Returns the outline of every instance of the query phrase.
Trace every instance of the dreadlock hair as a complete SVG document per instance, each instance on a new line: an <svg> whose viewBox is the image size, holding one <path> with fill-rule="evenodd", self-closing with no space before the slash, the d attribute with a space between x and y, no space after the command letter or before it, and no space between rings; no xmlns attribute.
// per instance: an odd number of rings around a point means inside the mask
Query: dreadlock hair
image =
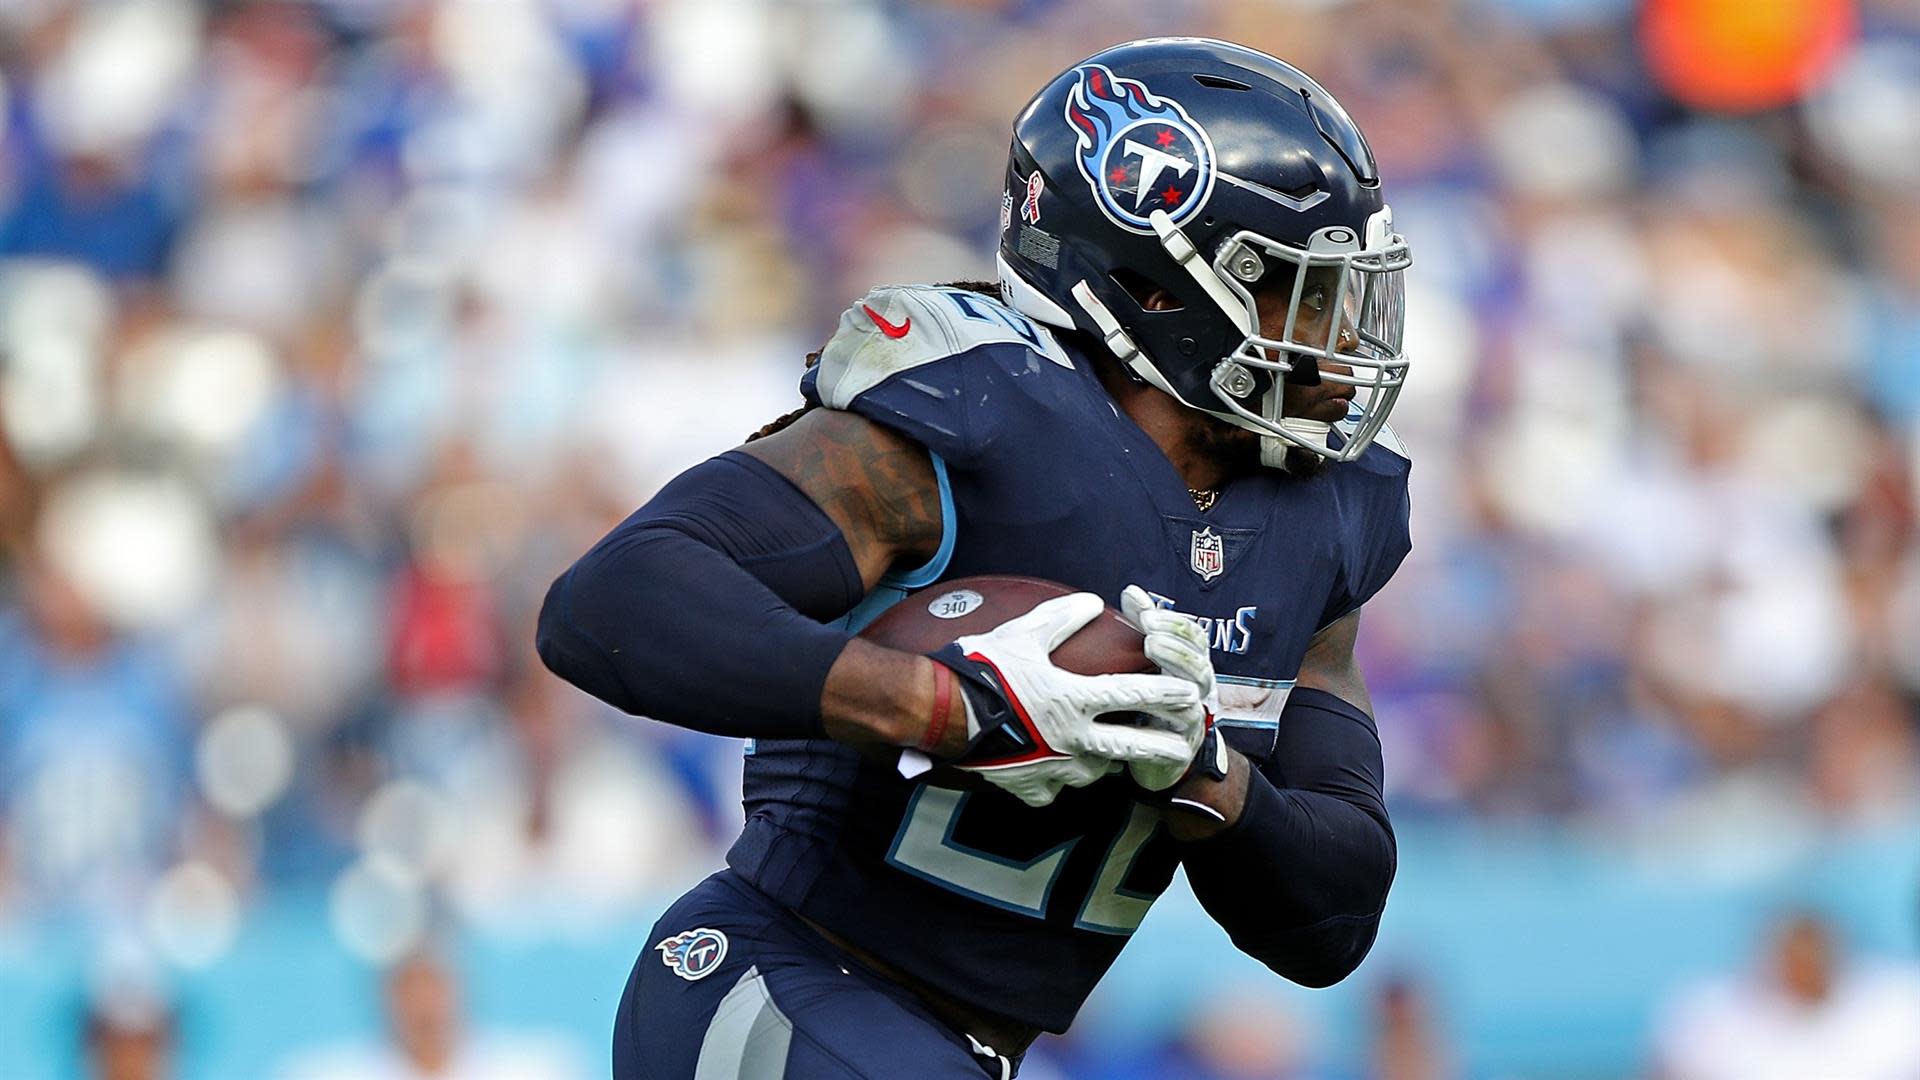
<svg viewBox="0 0 1920 1080"><path fill-rule="evenodd" d="M746 437L745 442L750 442L770 436L787 428L818 406L812 402L807 402L800 407L774 419ZM1001 286L996 282L976 281L942 282L939 287L959 289L986 296L997 301L1003 300ZM820 361L822 350L807 353L803 370L814 368Z"/></svg>
<svg viewBox="0 0 1920 1080"><path fill-rule="evenodd" d="M804 403L799 407L768 422L745 438L744 442L750 442L770 436L783 430L817 407L815 403L809 401ZM821 354L819 350L806 355L803 371L818 365Z"/></svg>

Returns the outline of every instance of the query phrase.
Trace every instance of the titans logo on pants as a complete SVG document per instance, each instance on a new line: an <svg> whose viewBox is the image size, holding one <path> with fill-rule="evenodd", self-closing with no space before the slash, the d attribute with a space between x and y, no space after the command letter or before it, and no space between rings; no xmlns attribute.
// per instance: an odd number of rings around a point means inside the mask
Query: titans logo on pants
<svg viewBox="0 0 1920 1080"><path fill-rule="evenodd" d="M1077 136L1079 166L1104 214L1121 227L1142 234L1152 233L1150 214L1163 209L1177 225L1202 209L1211 193L1215 173L1213 148L1205 132L1176 100L1156 96L1139 81L1116 76L1104 65L1090 64L1076 69L1077 82L1066 101L1065 117Z"/></svg>
<svg viewBox="0 0 1920 1080"><path fill-rule="evenodd" d="M728 940L723 932L703 927L671 936L655 946L660 952L663 963L676 975L688 981L696 981L710 974L719 967L727 954Z"/></svg>

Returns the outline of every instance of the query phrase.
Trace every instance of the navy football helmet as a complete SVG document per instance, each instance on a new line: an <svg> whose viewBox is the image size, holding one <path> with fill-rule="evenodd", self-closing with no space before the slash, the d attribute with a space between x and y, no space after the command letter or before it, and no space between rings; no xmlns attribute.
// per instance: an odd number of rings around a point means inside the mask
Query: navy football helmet
<svg viewBox="0 0 1920 1080"><path fill-rule="evenodd" d="M999 270L1007 301L1031 318L1096 335L1136 375L1193 407L1262 435L1262 461L1280 467L1290 446L1341 462L1358 456L1378 434L1397 398L1405 375L1403 271L1412 262L1407 244L1394 230L1370 148L1339 102L1302 71L1256 50L1207 38L1156 38L1126 43L1098 53L1053 79L1016 118L1002 218ZM1330 439L1327 424L1281 414L1284 381L1349 383L1357 388L1339 439Z"/></svg>

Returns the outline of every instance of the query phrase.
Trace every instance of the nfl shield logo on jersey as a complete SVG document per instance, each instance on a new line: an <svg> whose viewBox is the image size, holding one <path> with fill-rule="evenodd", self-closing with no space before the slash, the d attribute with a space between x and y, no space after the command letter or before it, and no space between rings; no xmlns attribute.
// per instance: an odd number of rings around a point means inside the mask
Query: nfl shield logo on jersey
<svg viewBox="0 0 1920 1080"><path fill-rule="evenodd" d="M1190 553L1190 568L1205 581L1210 581L1224 572L1224 539L1210 528L1193 532Z"/></svg>
<svg viewBox="0 0 1920 1080"><path fill-rule="evenodd" d="M727 952L728 940L722 932L707 928L699 928L674 935L660 942L656 947L661 952L663 962L678 976L688 981L696 981L710 974L719 967Z"/></svg>

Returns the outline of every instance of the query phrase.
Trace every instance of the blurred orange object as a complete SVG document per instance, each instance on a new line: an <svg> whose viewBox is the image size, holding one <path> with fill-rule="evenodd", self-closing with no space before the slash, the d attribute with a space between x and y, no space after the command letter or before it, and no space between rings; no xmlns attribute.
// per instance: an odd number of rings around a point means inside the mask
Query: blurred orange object
<svg viewBox="0 0 1920 1080"><path fill-rule="evenodd" d="M1751 112L1791 104L1831 69L1857 36L1857 14L1853 0L1647 0L1641 23L1642 44L1652 71L1663 87L1683 104L1706 111Z"/></svg>

